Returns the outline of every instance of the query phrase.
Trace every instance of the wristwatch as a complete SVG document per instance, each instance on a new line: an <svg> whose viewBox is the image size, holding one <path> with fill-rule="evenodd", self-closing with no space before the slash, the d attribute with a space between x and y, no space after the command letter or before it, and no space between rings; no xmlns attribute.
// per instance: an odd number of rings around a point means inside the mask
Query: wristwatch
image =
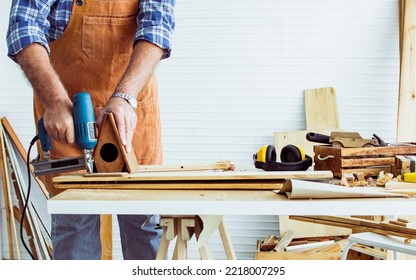
<svg viewBox="0 0 416 280"><path fill-rule="evenodd" d="M111 95L111 98L116 97L121 98L125 100L131 105L134 110L137 108L137 101L135 97L136 96L131 95L131 94L119 92L116 92Z"/></svg>

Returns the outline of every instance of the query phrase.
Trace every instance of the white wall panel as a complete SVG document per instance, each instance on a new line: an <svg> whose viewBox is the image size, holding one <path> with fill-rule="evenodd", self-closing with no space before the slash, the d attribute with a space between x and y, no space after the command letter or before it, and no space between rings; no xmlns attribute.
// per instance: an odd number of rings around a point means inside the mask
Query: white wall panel
<svg viewBox="0 0 416 280"><path fill-rule="evenodd" d="M398 52L398 13L396 0L351 1L337 0L298 1L270 0L177 0L176 18L177 24L173 45L172 57L161 63L157 70L160 87L165 163L213 162L219 160L230 160L241 166L251 165L251 158L261 145L274 143L273 132L305 129L303 89L332 86L336 90L340 123L344 130L357 131L367 138L376 133L387 141L394 141L396 128L399 57ZM26 147L34 134L30 88L16 65L6 57L6 43L0 44L0 51L3 55L0 59L0 115L9 119ZM277 234L277 217L244 217L226 217L239 258L252 258L256 239L262 238L267 234ZM0 1L0 38L5 38L10 1ZM222 257L217 236L212 238L216 249L213 256ZM2 238L3 251L7 250L5 243L3 222ZM116 253L120 249L116 241Z"/></svg>

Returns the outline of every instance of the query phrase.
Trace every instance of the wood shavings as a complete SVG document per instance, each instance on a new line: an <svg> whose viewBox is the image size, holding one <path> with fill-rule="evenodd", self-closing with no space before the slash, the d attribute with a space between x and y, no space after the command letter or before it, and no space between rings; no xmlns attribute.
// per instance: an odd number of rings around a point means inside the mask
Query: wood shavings
<svg viewBox="0 0 416 280"><path fill-rule="evenodd" d="M381 170L377 178L376 183L377 186L385 186L386 183L394 178L394 175L391 173L385 173L382 171Z"/></svg>
<svg viewBox="0 0 416 280"><path fill-rule="evenodd" d="M374 184L372 179L368 179L357 181L359 180L355 180L351 181L347 180L345 176L342 176L340 180L336 180L330 181L331 184L348 187L358 187L369 186L373 186Z"/></svg>

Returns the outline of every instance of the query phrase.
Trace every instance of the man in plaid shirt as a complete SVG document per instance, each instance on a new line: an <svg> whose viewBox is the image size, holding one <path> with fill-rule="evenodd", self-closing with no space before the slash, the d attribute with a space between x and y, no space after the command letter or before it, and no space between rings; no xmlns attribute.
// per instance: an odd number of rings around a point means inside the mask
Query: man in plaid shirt
<svg viewBox="0 0 416 280"><path fill-rule="evenodd" d="M162 164L162 155L157 83L154 75L154 71L159 61L170 56L172 33L174 29L174 0L13 0L7 34L8 56L19 64L30 82L34 90L34 115L36 124L39 119L43 117L46 130L53 139L53 148L51 158L58 159L80 155L81 151L74 143L74 128L72 114L72 97L75 93L85 91L91 94L96 115L98 129L106 112L113 112L122 142L127 152L133 149L140 164ZM52 215L53 259L101 259L100 226L100 215ZM155 215L118 215L123 254L125 259L155 259L161 235L160 229L156 227L159 217ZM51 176L44 176L43 180L52 196L58 193L57 189L53 188ZM38 149L42 157L42 151Z"/></svg>

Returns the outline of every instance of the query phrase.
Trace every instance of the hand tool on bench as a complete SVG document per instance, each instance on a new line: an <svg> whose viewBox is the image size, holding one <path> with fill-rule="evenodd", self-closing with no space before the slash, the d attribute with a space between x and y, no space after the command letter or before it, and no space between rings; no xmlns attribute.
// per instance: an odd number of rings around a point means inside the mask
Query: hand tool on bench
<svg viewBox="0 0 416 280"><path fill-rule="evenodd" d="M356 132L332 132L330 136L312 132L308 132L306 137L309 141L332 145L332 147L345 148L353 148L368 147L372 147L379 146L378 139L373 138L371 139L366 139L362 138L360 134Z"/></svg>
<svg viewBox="0 0 416 280"><path fill-rule="evenodd" d="M44 159L40 160L34 160L30 163L34 166L34 175L39 176L65 172L86 169L88 173L93 173L94 167L93 150L97 143L95 128L95 122L94 111L89 93L85 92L81 92L74 95L73 100L73 110L72 112L74 121L75 133L75 139L76 143L81 149L83 153L83 156L51 160L49 154L53 148L51 139L44 127L43 117L38 121L38 134L44 154Z"/></svg>

